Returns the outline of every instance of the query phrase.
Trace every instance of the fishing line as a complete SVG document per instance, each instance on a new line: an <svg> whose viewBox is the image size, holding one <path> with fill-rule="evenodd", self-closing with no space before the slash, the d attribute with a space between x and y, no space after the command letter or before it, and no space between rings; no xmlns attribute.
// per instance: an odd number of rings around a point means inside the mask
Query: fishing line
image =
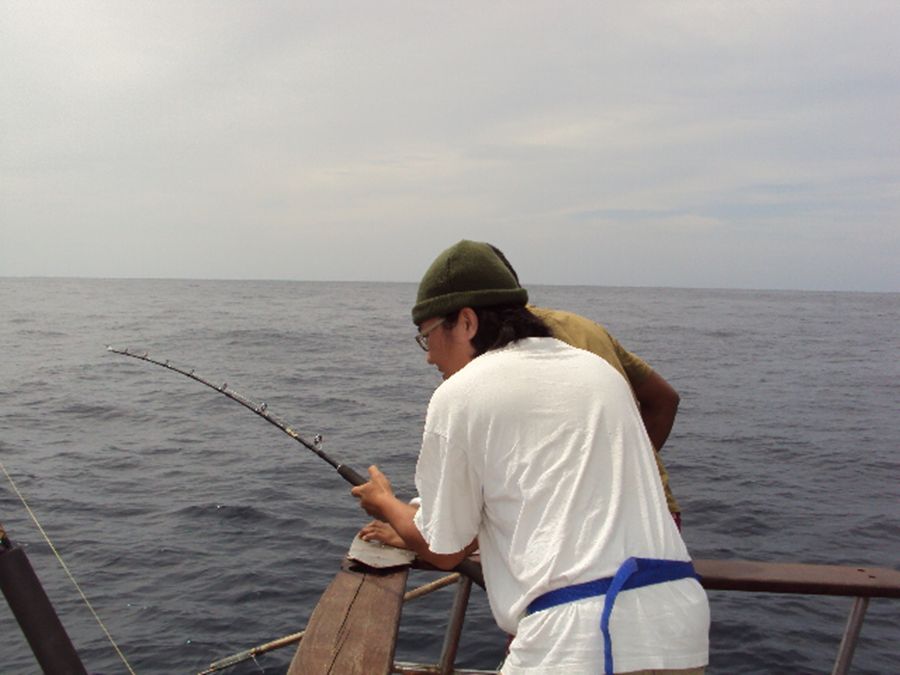
<svg viewBox="0 0 900 675"><path fill-rule="evenodd" d="M2 462L0 462L0 469L5 475L11 486L42 536L71 582L112 646L128 670L131 675L136 675L125 656L75 578L59 552L51 540Z"/></svg>

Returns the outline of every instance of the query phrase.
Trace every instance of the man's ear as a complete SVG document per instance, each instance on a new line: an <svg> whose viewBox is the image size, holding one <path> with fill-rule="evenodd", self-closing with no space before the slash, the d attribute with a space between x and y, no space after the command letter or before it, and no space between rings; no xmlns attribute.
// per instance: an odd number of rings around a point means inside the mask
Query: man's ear
<svg viewBox="0 0 900 675"><path fill-rule="evenodd" d="M458 322L461 323L464 329L466 338L470 341L476 334L479 326L478 317L472 308L468 307L464 307L460 312Z"/></svg>

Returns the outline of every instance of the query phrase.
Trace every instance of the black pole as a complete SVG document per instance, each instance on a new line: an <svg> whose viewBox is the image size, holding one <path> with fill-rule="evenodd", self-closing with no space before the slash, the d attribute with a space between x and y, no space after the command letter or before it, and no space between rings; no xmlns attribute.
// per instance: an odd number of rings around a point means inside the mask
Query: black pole
<svg viewBox="0 0 900 675"><path fill-rule="evenodd" d="M86 675L86 671L23 549L10 543L0 524L0 587L30 646L40 666L47 675Z"/></svg>

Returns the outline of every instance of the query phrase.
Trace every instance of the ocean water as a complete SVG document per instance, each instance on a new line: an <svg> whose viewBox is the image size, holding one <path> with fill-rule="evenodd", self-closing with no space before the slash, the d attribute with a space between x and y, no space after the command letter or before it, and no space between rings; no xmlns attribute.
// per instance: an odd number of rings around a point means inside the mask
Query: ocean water
<svg viewBox="0 0 900 675"><path fill-rule="evenodd" d="M216 659L301 629L365 518L333 469L259 417L197 383L156 366L108 353L104 345L135 348L188 367L267 406L305 436L324 435L326 452L360 471L379 463L401 496L413 495L412 474L427 401L439 378L415 344L408 310L415 290L412 284L122 280L0 279L0 458L137 674L195 673ZM664 454L684 515L684 536L694 556L897 567L900 550L900 488L897 447L900 430L900 294L876 294L579 287L533 287L534 302L579 312L605 324L624 345L650 362L682 395L680 412ZM829 673L852 600L837 598L710 592L713 621L710 673ZM90 673L127 672L6 481L0 475L0 520L13 540L23 545ZM894 599L872 601L854 661L854 673L900 673L900 607ZM436 661L452 592L445 591L405 606L397 658ZM483 591L474 590L457 665L490 669L502 659L505 639L493 624ZM0 674L38 673L38 668L5 602L0 605ZM295 648L286 648L224 672L284 673ZM434 578L415 571L411 584Z"/></svg>

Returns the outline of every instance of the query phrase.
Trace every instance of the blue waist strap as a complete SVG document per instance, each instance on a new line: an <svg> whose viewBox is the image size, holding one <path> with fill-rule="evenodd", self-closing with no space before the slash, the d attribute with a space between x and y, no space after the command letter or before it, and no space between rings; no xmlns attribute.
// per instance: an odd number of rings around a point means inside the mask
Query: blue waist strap
<svg viewBox="0 0 900 675"><path fill-rule="evenodd" d="M609 621L616 597L620 591L632 589L685 578L699 578L695 571L691 562L642 558L627 558L613 576L553 590L540 596L531 602L526 611L526 616L568 602L606 594L601 619L601 630L604 641L606 675L613 675L613 664Z"/></svg>

